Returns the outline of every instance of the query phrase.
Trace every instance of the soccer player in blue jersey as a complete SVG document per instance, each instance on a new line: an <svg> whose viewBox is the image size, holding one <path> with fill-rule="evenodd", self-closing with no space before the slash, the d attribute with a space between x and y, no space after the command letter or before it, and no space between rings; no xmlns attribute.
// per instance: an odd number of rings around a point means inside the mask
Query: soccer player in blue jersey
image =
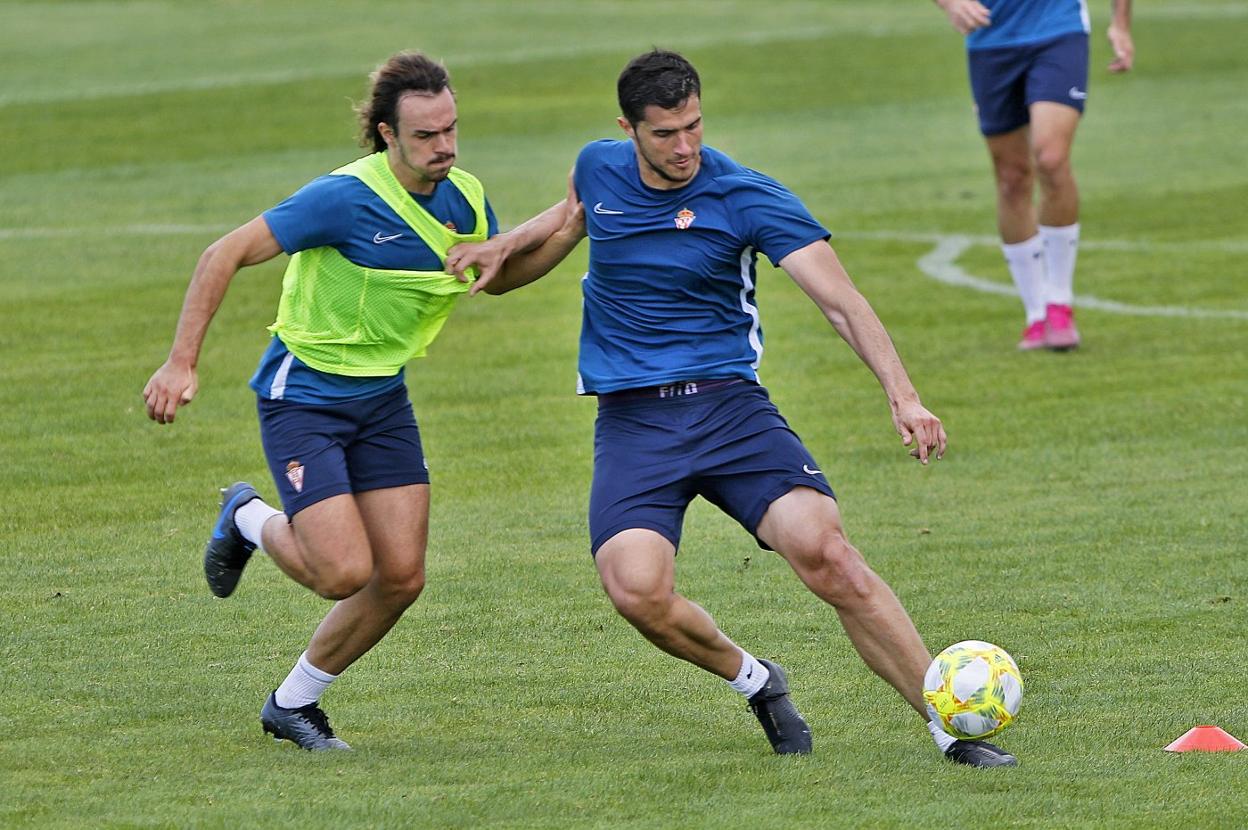
<svg viewBox="0 0 1248 830"><path fill-rule="evenodd" d="M362 140L374 153L310 183L280 204L213 243L201 256L187 291L170 355L144 388L147 414L164 425L197 394L197 361L206 330L238 269L291 253L272 339L250 384L257 394L262 442L284 510L272 508L244 481L224 489L220 512L204 554L205 575L215 596L230 596L254 550L263 550L289 577L335 603L288 676L262 706L261 720L264 731L309 750L350 748L333 731L318 701L331 682L382 638L423 590L430 493L428 470L404 379L404 363L423 354L466 284L444 270L445 253L454 243L494 236L498 227L479 181L456 166L458 112L446 68L417 52L395 54L373 75L369 98L360 109ZM494 241L500 258L548 239L564 218L561 205Z"/></svg>
<svg viewBox="0 0 1248 830"><path fill-rule="evenodd" d="M631 61L617 80L625 141L593 141L581 151L574 169L574 194L584 212L569 211L561 232L535 251L530 263L548 267L571 249L583 232L590 238L589 270L582 282L584 303L579 362L579 392L598 397L589 521L591 548L604 588L618 612L659 648L725 679L747 699L776 753L810 753L811 732L790 698L783 667L752 655L729 639L704 609L675 592L675 559L687 505L699 494L736 519L764 547L780 553L807 587L834 608L854 647L871 668L892 685L927 721L921 687L930 656L901 603L846 538L834 494L821 466L795 435L757 380L764 341L755 299L755 258L760 252L794 279L878 378L903 442L922 463L944 454L947 439L940 420L923 406L881 322L851 281L828 242L829 234L786 187L703 144L698 72L679 54L655 50ZM978 766L1012 765L1015 758L986 742L958 741L929 723L940 750L953 761ZM501 294L541 274L517 267L508 273L484 272L474 288ZM452 269L470 265L495 244L457 246L447 258ZM582 214L585 228L569 234L566 227Z"/></svg>
<svg viewBox="0 0 1248 830"><path fill-rule="evenodd" d="M997 188L997 218L1004 256L1023 303L1026 321L1018 349L1068 350L1079 346L1080 338L1073 317L1073 275L1080 232L1078 192L1070 161L1073 138L1088 95L1088 33L1091 27L1085 0L936 0L956 30L966 36L970 80L980 126L992 160ZM1108 69L1116 74L1131 69L1135 50L1130 32L1131 0L1112 0L1112 19L1107 33L1115 55ZM1033 194L1039 181L1038 206Z"/></svg>

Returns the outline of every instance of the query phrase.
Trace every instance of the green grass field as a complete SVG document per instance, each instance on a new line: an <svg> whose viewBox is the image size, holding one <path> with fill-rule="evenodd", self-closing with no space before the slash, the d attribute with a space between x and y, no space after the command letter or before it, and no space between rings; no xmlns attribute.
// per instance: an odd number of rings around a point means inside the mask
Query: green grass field
<svg viewBox="0 0 1248 830"><path fill-rule="evenodd" d="M1248 824L1248 753L1172 755L1161 748L1195 724L1214 723L1248 741L1248 556L1248 167L1242 160L1248 126L1248 2L1146 0L1136 10L1137 70L1125 78L1108 76L1107 2L1095 0L1090 108L1075 148L1085 240L1077 282L1085 347L1073 355L1016 353L1023 318L1006 273L995 243L990 169L972 117L960 41L931 2L374 2L0 2L0 714L0 827L1238 827ZM1018 659L1028 688L1019 721L1000 738L1022 766L981 772L942 762L919 719L858 660L832 613L724 515L695 503L678 564L678 585L751 652L784 662L816 740L812 757L776 758L739 697L719 681L657 652L612 611L588 557L585 521L594 404L573 394L584 245L550 277L511 296L466 299L408 380L435 478L428 590L390 636L337 682L323 702L353 754L311 755L262 737L256 715L329 606L260 560L228 601L209 596L199 562L220 485L246 477L271 496L248 381L276 306L284 257L240 274L211 328L200 363L201 394L170 428L146 420L139 391L166 354L188 276L206 244L357 153L351 109L371 68L398 48L421 48L448 62L461 104L460 164L481 176L505 227L559 199L570 163L585 141L615 134L614 78L629 57L656 44L684 50L702 71L707 142L788 183L833 232L837 251L890 330L920 392L950 431L949 456L924 470L905 456L876 382L785 275L760 264L766 383L837 489L850 536L901 597L932 650L969 636L1001 643ZM938 282L954 272L986 282L979 290Z"/></svg>

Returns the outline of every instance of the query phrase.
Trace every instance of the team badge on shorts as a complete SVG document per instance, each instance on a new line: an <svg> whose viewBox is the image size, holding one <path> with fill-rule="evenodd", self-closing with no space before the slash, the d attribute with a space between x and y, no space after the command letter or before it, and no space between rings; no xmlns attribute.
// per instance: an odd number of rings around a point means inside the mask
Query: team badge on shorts
<svg viewBox="0 0 1248 830"><path fill-rule="evenodd" d="M682 208L677 214L674 220L677 229L684 230L690 227L696 218L695 213L687 208Z"/></svg>
<svg viewBox="0 0 1248 830"><path fill-rule="evenodd" d="M287 465L285 475L298 494L302 492L304 475L304 466L297 460L292 460Z"/></svg>

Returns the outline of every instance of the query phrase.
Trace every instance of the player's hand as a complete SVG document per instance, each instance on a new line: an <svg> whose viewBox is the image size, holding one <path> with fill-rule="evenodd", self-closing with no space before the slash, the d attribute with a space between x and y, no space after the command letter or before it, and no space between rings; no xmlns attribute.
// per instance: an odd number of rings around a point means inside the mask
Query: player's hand
<svg viewBox="0 0 1248 830"><path fill-rule="evenodd" d="M1112 23L1108 29L1108 37L1115 56L1114 60L1109 64L1108 68L1111 73L1123 73L1128 71L1133 67L1134 53L1133 40L1129 30Z"/></svg>
<svg viewBox="0 0 1248 830"><path fill-rule="evenodd" d="M174 423L177 407L190 404L197 391L197 373L193 366L167 361L150 378L142 393L144 398L148 417L162 424Z"/></svg>
<svg viewBox="0 0 1248 830"><path fill-rule="evenodd" d="M947 436L939 419L916 401L897 405L893 414L894 424L903 441L903 445L910 448L910 455L926 465L930 457L942 458L947 448Z"/></svg>
<svg viewBox="0 0 1248 830"><path fill-rule="evenodd" d="M476 281L470 290L470 294L475 294L493 280L503 266L510 251L506 244L505 235L500 235L486 241L477 243L460 243L452 247L448 252L445 263L446 272L452 274L461 282L467 283L473 281L468 272L473 266L479 271Z"/></svg>
<svg viewBox="0 0 1248 830"><path fill-rule="evenodd" d="M960 33L964 35L991 24L991 11L977 0L936 0L946 13L952 26Z"/></svg>

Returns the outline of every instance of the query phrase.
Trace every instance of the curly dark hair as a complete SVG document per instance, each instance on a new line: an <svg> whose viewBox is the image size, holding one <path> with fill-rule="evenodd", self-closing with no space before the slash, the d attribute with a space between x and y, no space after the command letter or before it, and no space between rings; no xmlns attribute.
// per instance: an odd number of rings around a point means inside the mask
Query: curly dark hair
<svg viewBox="0 0 1248 830"><path fill-rule="evenodd" d="M693 95L700 95L700 78L691 63L678 53L657 48L631 60L621 73L617 82L617 94L622 115L634 126L644 119L644 108L652 105L673 110Z"/></svg>
<svg viewBox="0 0 1248 830"><path fill-rule="evenodd" d="M404 51L394 55L370 75L369 98L356 108L361 130L360 141L361 146L371 146L375 152L386 151L386 144L377 126L383 122L395 128L397 120L397 104L402 95L408 92L436 95L446 88L454 93L447 70L442 64L417 51Z"/></svg>

